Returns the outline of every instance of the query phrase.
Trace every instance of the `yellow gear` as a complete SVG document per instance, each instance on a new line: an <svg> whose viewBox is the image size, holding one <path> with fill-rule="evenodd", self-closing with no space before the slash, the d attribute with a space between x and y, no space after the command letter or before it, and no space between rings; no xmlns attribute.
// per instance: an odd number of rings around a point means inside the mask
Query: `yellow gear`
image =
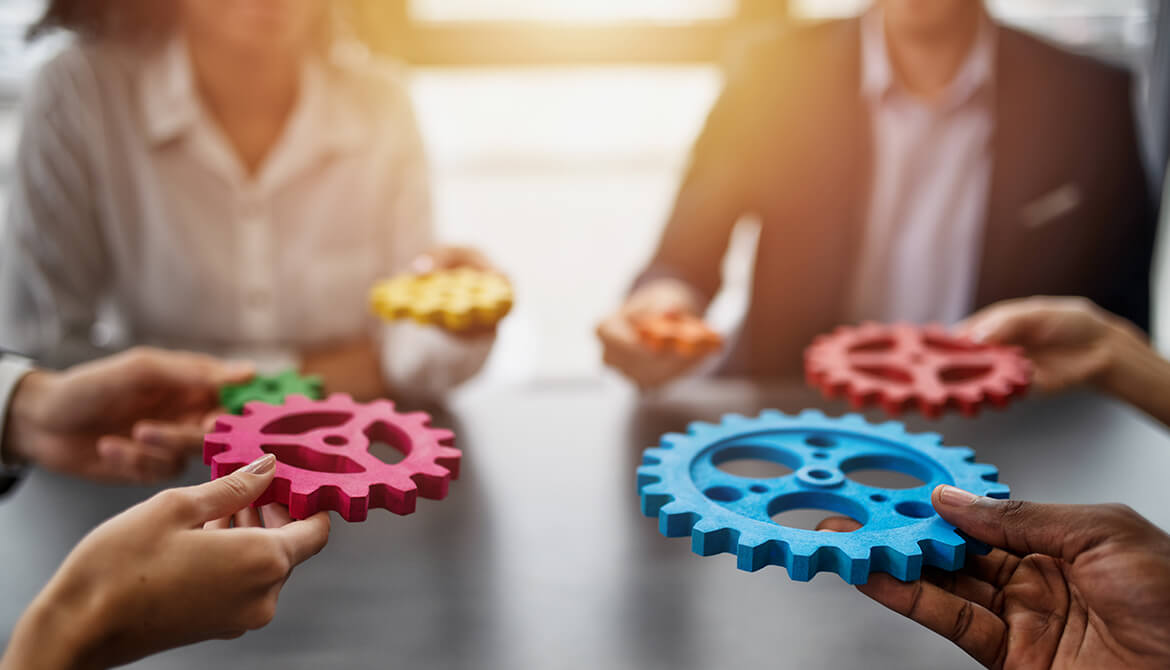
<svg viewBox="0 0 1170 670"><path fill-rule="evenodd" d="M374 313L387 320L411 319L420 323L437 325L452 331L461 331L476 327L492 327L509 313L513 303L513 290L507 279L499 275L466 268L461 268L419 275L411 274L402 275L377 283L371 291L371 307Z"/></svg>

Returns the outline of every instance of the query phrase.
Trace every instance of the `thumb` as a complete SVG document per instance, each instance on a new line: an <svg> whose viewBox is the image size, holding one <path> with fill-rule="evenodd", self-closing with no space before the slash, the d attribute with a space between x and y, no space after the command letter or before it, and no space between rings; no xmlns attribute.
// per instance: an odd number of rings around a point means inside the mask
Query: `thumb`
<svg viewBox="0 0 1170 670"><path fill-rule="evenodd" d="M1012 500L1001 500L979 496L955 487L943 485L933 491L932 502L941 517L975 539L1020 555L1039 553L1072 561L1083 552L1108 540L1116 531L1116 520L1110 517L1113 508L1106 506L1043 504Z"/></svg>
<svg viewBox="0 0 1170 670"><path fill-rule="evenodd" d="M191 489L195 502L196 518L192 522L199 526L206 522L232 515L251 504L262 495L272 482L275 471L275 455L267 454L250 464L228 475L195 487Z"/></svg>

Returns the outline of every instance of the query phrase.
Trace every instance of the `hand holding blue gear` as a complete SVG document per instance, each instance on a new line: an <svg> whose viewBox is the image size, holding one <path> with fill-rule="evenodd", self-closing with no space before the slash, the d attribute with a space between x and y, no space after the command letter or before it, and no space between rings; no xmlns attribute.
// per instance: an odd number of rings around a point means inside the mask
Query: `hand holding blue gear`
<svg viewBox="0 0 1170 670"><path fill-rule="evenodd" d="M998 482L995 466L974 463L974 451L964 447L944 447L938 434L908 434L900 422L872 424L856 413L834 419L812 409L793 417L770 409L754 419L730 414L718 425L697 422L690 425L687 434L665 434L659 447L645 450L643 462L636 473L643 514L658 518L660 531L668 537L691 536L693 552L706 556L727 552L737 555L738 568L753 572L771 564L786 567L792 580L807 581L820 571L837 572L848 584L866 583L871 572L885 572L905 581L918 579L924 565L953 571L963 567L968 541L934 512L929 499L935 486L947 484L993 498L1008 498L1010 488ZM848 534L784 527L771 521L775 513L804 508L828 509L856 519L864 526ZM915 488L896 490L873 487L848 478L849 471L882 468L912 475L926 483ZM793 473L769 479L744 478L721 470L719 464L736 459L762 459L792 467Z"/></svg>
<svg viewBox="0 0 1170 670"><path fill-rule="evenodd" d="M246 404L255 401L278 406L283 404L286 397L293 395L301 395L314 400L321 400L324 396L323 382L319 376L302 376L290 368L275 375L258 375L244 384L226 385L221 388L219 394L220 403L230 414L241 415Z"/></svg>

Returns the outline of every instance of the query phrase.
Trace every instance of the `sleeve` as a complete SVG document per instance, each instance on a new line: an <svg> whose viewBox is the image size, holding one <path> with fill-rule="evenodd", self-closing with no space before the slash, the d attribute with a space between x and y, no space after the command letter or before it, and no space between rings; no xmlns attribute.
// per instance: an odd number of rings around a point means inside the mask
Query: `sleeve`
<svg viewBox="0 0 1170 670"><path fill-rule="evenodd" d="M5 434L6 421L9 407L14 393L19 382L33 369L30 361L21 357L10 355L0 352L0 441L2 441ZM15 466L0 459L0 497L5 496L22 478L24 467ZM0 442L0 454L6 453L4 445Z"/></svg>
<svg viewBox="0 0 1170 670"><path fill-rule="evenodd" d="M436 328L422 326L409 322L379 323L378 337L383 378L391 388L430 398L438 397L476 375L486 363L494 344L495 335L491 334L470 338L459 337ZM429 169L419 129L408 98L403 91L396 104L399 111L395 118L401 118L396 168L392 172L390 213L386 226L388 238L385 243L388 274L404 272L414 258L433 247L435 242Z"/></svg>
<svg viewBox="0 0 1170 670"><path fill-rule="evenodd" d="M751 209L749 169L753 135L760 130L756 117L760 106L756 97L760 90L755 84L753 51L749 51L740 66L732 69L724 88L708 116L703 129L692 150L690 162L656 252L647 268L635 281L634 288L659 278L673 278L687 283L709 302L721 287L721 263L728 246L731 233L738 220Z"/></svg>
<svg viewBox="0 0 1170 670"><path fill-rule="evenodd" d="M1097 294L1089 296L1103 308L1129 320L1148 333L1151 328L1151 302L1153 259L1158 229L1158 218L1148 184L1148 179L1141 153L1135 111L1132 102L1132 77L1127 73L1116 78L1114 89L1109 97L1118 102L1112 106L1112 123L1099 125L1117 128L1117 134L1112 136L1120 153L1116 158L1116 170L1111 170L1106 181L1114 207L1111 213L1112 221L1102 227L1106 238L1101 243L1101 248L1115 250L1112 254L1101 254L1106 258L1113 258L1108 271L1095 283Z"/></svg>
<svg viewBox="0 0 1170 670"><path fill-rule="evenodd" d="M0 247L0 345L27 352L53 368L92 358L101 353L91 342L90 334L109 273L105 247L92 206L92 181L86 151L85 110L90 108L82 98L86 80L66 68L62 57L46 65L33 84L22 108L22 136L19 143L4 242Z"/></svg>

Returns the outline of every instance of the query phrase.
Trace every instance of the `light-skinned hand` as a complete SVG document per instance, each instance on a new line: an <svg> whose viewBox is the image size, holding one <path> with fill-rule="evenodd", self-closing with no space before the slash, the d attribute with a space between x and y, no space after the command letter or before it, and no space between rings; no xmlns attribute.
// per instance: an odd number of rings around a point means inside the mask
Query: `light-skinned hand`
<svg viewBox="0 0 1170 670"><path fill-rule="evenodd" d="M685 375L710 355L685 356L670 350L657 352L647 347L638 335L636 324L639 319L670 314L701 316L700 299L686 283L672 279L660 279L645 284L631 294L617 311L603 320L595 330L603 346L603 359L606 364L622 373L641 389L646 390L660 387Z"/></svg>
<svg viewBox="0 0 1170 670"><path fill-rule="evenodd" d="M201 450L204 418L219 405L218 391L221 384L246 382L254 373L250 364L232 364L200 354L139 348L60 372L34 371L23 378L14 390L2 440L6 462L31 463L47 469L101 481L144 483L170 478L182 470L188 456Z"/></svg>
<svg viewBox="0 0 1170 670"><path fill-rule="evenodd" d="M293 568L319 552L327 542L331 522L325 511L303 521L290 522L284 509L271 505L264 507L264 528L256 511L243 512L271 484L275 469L275 458L269 455L230 475L202 485L165 491L103 523L79 543L18 622L0 666L0 670L103 668L124 664L164 650L209 639L231 639L269 624L275 613L278 597ZM237 527L227 528L234 514Z"/></svg>
<svg viewBox="0 0 1170 670"><path fill-rule="evenodd" d="M978 497L956 488L942 485L933 491L932 504L943 518L972 537L996 547L989 555L972 557L960 572L924 571L924 579L906 584L886 574L871 574L868 583L857 588L872 599L947 638L987 668L1093 670L1170 668L1170 536L1127 507L1116 505L1052 505ZM821 523L821 530L850 531L859 525L851 519L831 518Z"/></svg>
<svg viewBox="0 0 1170 670"><path fill-rule="evenodd" d="M1046 391L1058 391L1079 385L1101 382L1116 360L1119 346L1125 339L1140 344L1145 337L1129 323L1104 311L1087 299L1071 297L1033 297L998 303L976 313L958 326L958 332L979 342L1022 347L1035 366L1035 385Z"/></svg>

